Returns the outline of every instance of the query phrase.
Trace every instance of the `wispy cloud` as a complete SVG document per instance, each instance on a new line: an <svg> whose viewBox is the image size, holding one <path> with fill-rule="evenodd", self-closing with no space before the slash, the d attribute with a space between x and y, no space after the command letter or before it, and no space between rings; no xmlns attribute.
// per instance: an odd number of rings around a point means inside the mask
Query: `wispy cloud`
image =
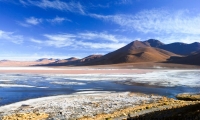
<svg viewBox="0 0 200 120"><path fill-rule="evenodd" d="M32 41L32 42L40 44L44 42L43 41L32 38L29 40Z"/></svg>
<svg viewBox="0 0 200 120"><path fill-rule="evenodd" d="M36 25L42 22L42 19L37 18L33 17L29 17L31 18L27 18L26 21L25 19L26 23L34 25Z"/></svg>
<svg viewBox="0 0 200 120"><path fill-rule="evenodd" d="M176 35L178 34L168 34L166 35L154 36L155 39L161 40L165 43L167 43L180 42L187 43L200 42L200 35L194 35L182 34Z"/></svg>
<svg viewBox="0 0 200 120"><path fill-rule="evenodd" d="M54 23L60 23L66 21L67 21L71 22L72 21L66 18L62 17L60 17L56 16L55 18L51 19L45 19L49 22Z"/></svg>
<svg viewBox="0 0 200 120"><path fill-rule="evenodd" d="M22 35L15 35L14 32L8 32L1 30L0 31L0 40L7 40L13 42L11 43L19 44L23 43L24 38L23 37Z"/></svg>
<svg viewBox="0 0 200 120"><path fill-rule="evenodd" d="M66 2L58 0L38 0L40 1L32 0L20 0L20 3L24 5L31 5L39 7L43 9L51 8L54 9L65 11L78 13L83 14L85 14L85 8L80 4L82 3L72 1L70 2Z"/></svg>
<svg viewBox="0 0 200 120"><path fill-rule="evenodd" d="M91 14L90 16L108 21L111 21L117 24L130 30L136 31L144 33L152 33L156 34L165 33L174 33L193 34L200 34L200 29L199 31L200 25L200 14L196 13L198 14L191 16L191 14L189 11L185 10L174 11L156 10L145 10L133 15L118 14L116 15L106 15L108 16L103 15Z"/></svg>
<svg viewBox="0 0 200 120"><path fill-rule="evenodd" d="M76 36L69 34L61 34L53 35L45 34L44 36L49 40L45 41L46 44L50 46L60 47L64 47L72 45L74 42L74 37Z"/></svg>
<svg viewBox="0 0 200 120"><path fill-rule="evenodd" d="M72 21L66 18L62 17L60 17L56 16L55 18L51 19L47 19L32 17L26 18L24 22L21 22L17 21L18 24L24 27L29 27L33 25L37 25L44 22L47 22L55 24L57 23L61 23L65 21L71 22Z"/></svg>
<svg viewBox="0 0 200 120"><path fill-rule="evenodd" d="M120 4L118 5L125 4L132 4L133 2L133 0L116 0L115 3L116 4Z"/></svg>
<svg viewBox="0 0 200 120"><path fill-rule="evenodd" d="M19 0L19 2L25 6L29 4L23 0Z"/></svg>
<svg viewBox="0 0 200 120"><path fill-rule="evenodd" d="M85 33L69 34L56 34L52 35L46 34L43 36L47 39L43 40L39 40L33 39L30 41L37 43L42 44L40 43L50 46L52 46L60 48L61 47L66 47L68 46L76 48L76 47L83 48L89 48L102 49L100 48L109 49L116 49L121 47L125 45L125 43L132 41L129 39L118 35L108 34L105 32L100 33L90 32L83 32Z"/></svg>
<svg viewBox="0 0 200 120"><path fill-rule="evenodd" d="M114 50L122 47L126 45L125 43L100 43L86 42L79 41L78 40L77 45L81 46L85 48L100 49L109 49Z"/></svg>
<svg viewBox="0 0 200 120"><path fill-rule="evenodd" d="M98 39L110 41L115 42L120 42L118 41L124 39L125 41L125 38L123 38L119 39L116 35L114 35L106 33L99 33L91 32L87 32L85 33L81 33L77 34L80 35L77 37L80 37L82 39L94 40L98 40Z"/></svg>

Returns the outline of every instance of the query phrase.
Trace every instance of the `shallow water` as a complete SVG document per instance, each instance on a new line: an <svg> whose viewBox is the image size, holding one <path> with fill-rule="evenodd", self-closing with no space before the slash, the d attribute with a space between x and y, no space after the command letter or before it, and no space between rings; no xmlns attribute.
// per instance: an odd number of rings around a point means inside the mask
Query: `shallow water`
<svg viewBox="0 0 200 120"><path fill-rule="evenodd" d="M12 103L33 98L37 98L40 97L57 95L70 94L87 91L94 91L99 92L103 91L118 92L126 91L139 92L145 93L162 95L174 98L176 94L186 92L200 92L200 70L156 70L152 72L141 74L91 74L68 75L60 74L53 75L37 74L0 74L0 106L3 105ZM130 85L126 85L127 83L132 84Z"/></svg>

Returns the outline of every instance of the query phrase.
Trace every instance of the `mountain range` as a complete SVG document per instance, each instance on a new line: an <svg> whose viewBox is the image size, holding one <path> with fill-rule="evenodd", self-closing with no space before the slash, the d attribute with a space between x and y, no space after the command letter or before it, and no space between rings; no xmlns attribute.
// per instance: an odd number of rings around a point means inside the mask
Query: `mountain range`
<svg viewBox="0 0 200 120"><path fill-rule="evenodd" d="M95 65L115 64L122 63L132 63L153 62L173 63L182 64L187 64L200 65L200 43L196 42L189 44L178 42L167 44L165 44L158 40L154 39L150 39L145 41L140 41L136 40L130 43L123 47L116 50L105 55L90 55L84 58L80 59L73 57L66 59L54 59L50 58L50 59L45 58L39 59L31 63L30 65L60 66L64 66ZM14 61L3 60L1 61L0 62L0 66L3 64L7 64ZM28 62L24 65L27 65L31 62ZM19 62L13 62L19 64L21 63Z"/></svg>
<svg viewBox="0 0 200 120"><path fill-rule="evenodd" d="M131 63L152 62L161 62L187 64L194 64L199 65L200 63L200 56L199 58L200 50L200 43L197 42L189 44L177 42L168 44L165 44L155 39L151 39L144 41L140 41L136 40L119 49L109 53L105 55L91 55L81 59L77 59L73 61L69 61L60 63L51 63L48 65L56 66L75 65L79 66L80 65L101 65L110 64L127 63Z"/></svg>
<svg viewBox="0 0 200 120"><path fill-rule="evenodd" d="M161 42L158 40L153 39L149 39L149 40L142 42L143 43L149 45L149 46L158 48L166 50L172 52L176 54L183 55L188 55L192 53L200 50L200 43L198 42L196 42L189 44L178 42L171 43L169 44L165 44Z"/></svg>

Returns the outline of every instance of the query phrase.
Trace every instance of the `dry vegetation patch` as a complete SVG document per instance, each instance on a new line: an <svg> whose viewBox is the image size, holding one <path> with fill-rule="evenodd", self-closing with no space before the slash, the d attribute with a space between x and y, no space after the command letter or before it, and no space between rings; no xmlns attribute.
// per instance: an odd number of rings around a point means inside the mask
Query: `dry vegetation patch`
<svg viewBox="0 0 200 120"><path fill-rule="evenodd" d="M14 114L6 116L3 117L2 120L46 120L44 119L48 118L49 115L45 113L18 113Z"/></svg>

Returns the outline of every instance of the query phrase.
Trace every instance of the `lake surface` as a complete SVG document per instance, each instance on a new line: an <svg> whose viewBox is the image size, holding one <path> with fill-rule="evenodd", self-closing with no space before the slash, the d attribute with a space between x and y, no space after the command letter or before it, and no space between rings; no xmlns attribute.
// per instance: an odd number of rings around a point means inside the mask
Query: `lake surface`
<svg viewBox="0 0 200 120"><path fill-rule="evenodd" d="M176 94L185 92L200 93L200 70L155 70L151 72L140 74L80 74L73 75L67 74L57 74L53 75L49 74L0 74L0 106L16 102L34 98L50 96L58 95L79 93L90 92L100 92L104 91L115 92L125 92L123 91L139 92L151 94L155 94L162 95L174 98ZM129 83L129 86L125 84Z"/></svg>

